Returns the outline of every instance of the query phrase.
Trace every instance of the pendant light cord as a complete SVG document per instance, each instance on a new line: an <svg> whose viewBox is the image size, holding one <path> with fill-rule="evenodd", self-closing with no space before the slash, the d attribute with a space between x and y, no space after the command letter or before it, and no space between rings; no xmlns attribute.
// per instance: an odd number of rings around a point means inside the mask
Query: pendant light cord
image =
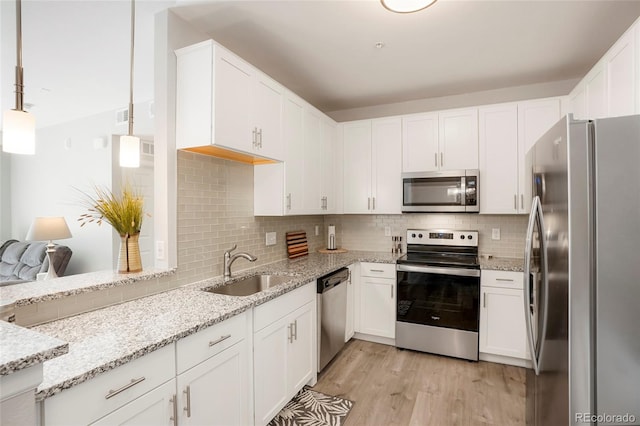
<svg viewBox="0 0 640 426"><path fill-rule="evenodd" d="M134 48L135 26L135 0L131 0L131 35L130 58L130 88L129 99L128 134L129 136L133 136L133 112L134 108L133 103L133 90L134 68Z"/></svg>
<svg viewBox="0 0 640 426"><path fill-rule="evenodd" d="M15 76L16 80L15 85L15 110L19 111L23 111L23 95L24 91L23 78L22 55L22 37L21 14L21 0L16 0L16 38L17 42L16 51L17 58L15 72Z"/></svg>

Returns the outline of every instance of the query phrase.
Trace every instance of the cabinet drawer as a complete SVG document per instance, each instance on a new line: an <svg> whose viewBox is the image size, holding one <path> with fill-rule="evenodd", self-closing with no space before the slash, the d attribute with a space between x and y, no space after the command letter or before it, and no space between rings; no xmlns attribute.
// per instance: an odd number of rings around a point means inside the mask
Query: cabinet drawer
<svg viewBox="0 0 640 426"><path fill-rule="evenodd" d="M258 306L254 310L254 332L258 331L290 313L302 306L316 299L316 282L313 281L305 285L268 302Z"/></svg>
<svg viewBox="0 0 640 426"><path fill-rule="evenodd" d="M86 425L115 410L175 377L175 346L171 344L82 383L44 400L43 425Z"/></svg>
<svg viewBox="0 0 640 426"><path fill-rule="evenodd" d="M246 312L221 322L180 340L176 343L177 347L176 353L177 361L177 373L179 374L215 355L245 338L247 330L247 315Z"/></svg>
<svg viewBox="0 0 640 426"><path fill-rule="evenodd" d="M378 277L396 279L396 264L381 263L377 263L361 262L361 276L374 277Z"/></svg>
<svg viewBox="0 0 640 426"><path fill-rule="evenodd" d="M481 270L481 286L519 289L523 289L523 272L489 270Z"/></svg>

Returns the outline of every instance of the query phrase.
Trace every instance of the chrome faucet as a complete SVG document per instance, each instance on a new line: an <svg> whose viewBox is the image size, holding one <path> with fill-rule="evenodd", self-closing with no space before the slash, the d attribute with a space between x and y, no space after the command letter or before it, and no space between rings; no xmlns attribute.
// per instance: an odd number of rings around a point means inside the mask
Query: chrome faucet
<svg viewBox="0 0 640 426"><path fill-rule="evenodd" d="M231 254L238 246L234 244L232 248L224 252L224 280L227 280L231 278L231 266L237 258L242 257L252 262L256 261L257 257L247 253L243 252L237 253L232 256Z"/></svg>

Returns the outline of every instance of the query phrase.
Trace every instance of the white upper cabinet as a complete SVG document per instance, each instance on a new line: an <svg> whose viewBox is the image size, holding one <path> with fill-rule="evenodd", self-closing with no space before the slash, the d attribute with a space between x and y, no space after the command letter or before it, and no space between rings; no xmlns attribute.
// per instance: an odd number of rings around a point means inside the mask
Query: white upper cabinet
<svg viewBox="0 0 640 426"><path fill-rule="evenodd" d="M176 51L177 58L176 115L176 148L181 149L190 149L205 153L220 153L220 148L251 155L281 160L283 153L282 130L282 120L284 88L264 74L232 53L212 41L208 40Z"/></svg>
<svg viewBox="0 0 640 426"><path fill-rule="evenodd" d="M344 181L344 213L361 213L400 214L402 201L401 186L401 141L402 137L401 118L390 118L350 122L343 125Z"/></svg>
<svg viewBox="0 0 640 426"><path fill-rule="evenodd" d="M480 208L480 213L503 214L511 214L518 213L518 127L518 111L517 104L513 103L479 108L479 167L481 179Z"/></svg>
<svg viewBox="0 0 640 426"><path fill-rule="evenodd" d="M403 161L402 168L402 172L411 172L434 171L439 170L439 147L438 140L439 136L438 127L438 113L429 113L406 116L402 118L403 137L402 141L403 153L402 157Z"/></svg>
<svg viewBox="0 0 640 426"><path fill-rule="evenodd" d="M402 172L442 171L447 170L478 169L478 123L477 108L468 108L423 114L410 115L402 117L403 137L403 149Z"/></svg>
<svg viewBox="0 0 640 426"><path fill-rule="evenodd" d="M480 212L487 214L529 214L531 200L531 191L526 184L526 176L530 173L525 164L526 153L544 133L560 119L560 98L544 99L480 107L479 112L480 188Z"/></svg>
<svg viewBox="0 0 640 426"><path fill-rule="evenodd" d="M569 95L569 107L575 118L582 119L593 119L629 115L640 113L640 21L636 21L616 42L580 82Z"/></svg>
<svg viewBox="0 0 640 426"><path fill-rule="evenodd" d="M477 108L464 109L454 110L440 112L439 117L440 170L478 169L478 113Z"/></svg>
<svg viewBox="0 0 640 426"><path fill-rule="evenodd" d="M342 179L337 179L337 175L342 169L342 167L337 167L337 153L338 149L337 138L337 123L326 117L321 120L321 193L322 209L324 214L333 214L337 212L337 204L336 188L338 184L342 182Z"/></svg>

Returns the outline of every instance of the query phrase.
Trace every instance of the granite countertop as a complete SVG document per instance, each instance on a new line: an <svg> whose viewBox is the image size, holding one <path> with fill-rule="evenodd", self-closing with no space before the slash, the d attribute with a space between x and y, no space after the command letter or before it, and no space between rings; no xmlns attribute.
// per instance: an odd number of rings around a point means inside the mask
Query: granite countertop
<svg viewBox="0 0 640 426"><path fill-rule="evenodd" d="M116 287L139 281L148 280L174 274L176 269L147 268L143 272L128 274L120 274L112 270L107 270L61 277L48 281L45 287L41 281L28 282L0 287L0 307L13 305L20 306L61 298L81 293Z"/></svg>
<svg viewBox="0 0 640 426"><path fill-rule="evenodd" d="M27 368L33 365L47 361L67 353L69 348L69 344L63 341L38 332L11 324L4 321L0 321L0 342L10 342L13 344L7 345L2 345L0 353L0 376L8 375Z"/></svg>
<svg viewBox="0 0 640 426"><path fill-rule="evenodd" d="M313 253L303 258L281 261L257 267L237 274L237 278L263 273L272 273L291 276L287 282L264 291L245 297L226 296L201 291L201 289L223 285L222 277L212 278L173 290L34 327L30 330L70 343L68 353L44 363L44 380L37 390L37 399L43 399L135 359L178 340L275 298L337 269L359 261L385 263L394 263L398 256L390 253L364 252L350 252L338 254L325 254ZM2 350L12 343L2 338Z"/></svg>
<svg viewBox="0 0 640 426"><path fill-rule="evenodd" d="M499 270L504 271L523 272L524 268L524 259L520 258L509 258L493 257L488 259L480 256L480 265L481 269L488 270Z"/></svg>

